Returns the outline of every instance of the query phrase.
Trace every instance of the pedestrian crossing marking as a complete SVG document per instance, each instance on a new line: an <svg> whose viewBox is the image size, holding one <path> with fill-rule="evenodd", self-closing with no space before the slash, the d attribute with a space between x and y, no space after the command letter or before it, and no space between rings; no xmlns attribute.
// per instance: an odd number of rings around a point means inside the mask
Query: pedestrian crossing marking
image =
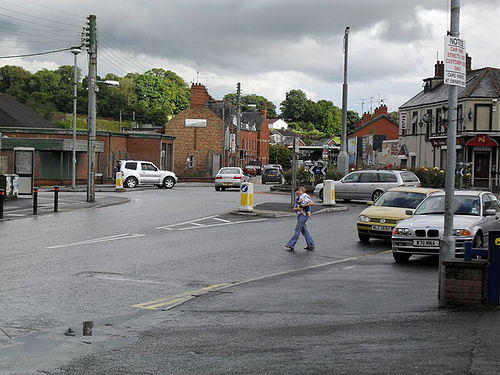
<svg viewBox="0 0 500 375"><path fill-rule="evenodd" d="M206 228L247 223L263 221L268 220L264 218L253 219L247 220L236 220L232 221L218 217L218 215L213 215L215 216L211 216L184 222L158 227L154 229L161 230L166 230L170 231L174 230L179 231L184 231L188 230Z"/></svg>

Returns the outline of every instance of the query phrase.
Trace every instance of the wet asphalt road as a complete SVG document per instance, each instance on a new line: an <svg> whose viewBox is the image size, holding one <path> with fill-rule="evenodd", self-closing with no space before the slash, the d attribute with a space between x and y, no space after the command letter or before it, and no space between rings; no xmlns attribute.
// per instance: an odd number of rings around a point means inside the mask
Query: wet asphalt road
<svg viewBox="0 0 500 375"><path fill-rule="evenodd" d="M437 309L437 262L431 258L418 259L403 267L394 264L387 243L378 241L364 246L357 242L353 221L364 205L350 203L349 211L314 216L310 227L319 247L313 252L285 252L282 246L293 230L294 218L267 219L227 215L228 211L237 207L239 196L236 191L215 193L210 187L178 187L171 191L160 190L126 193L132 202L120 206L70 212L2 224L1 304L0 325L5 334L0 341L0 374L52 373L57 374L146 374L373 373L464 373L466 369L489 369L496 363L490 359L481 366L480 358L488 358L493 332L485 332L490 340L483 344L482 324L464 324L472 320L499 322L495 313L449 312ZM81 337L81 325L84 320L94 321L94 336ZM256 194L256 202L289 201L285 196ZM76 330L76 338L61 335L68 326ZM439 330L444 324L447 329L445 338ZM461 343L447 348L447 340Z"/></svg>

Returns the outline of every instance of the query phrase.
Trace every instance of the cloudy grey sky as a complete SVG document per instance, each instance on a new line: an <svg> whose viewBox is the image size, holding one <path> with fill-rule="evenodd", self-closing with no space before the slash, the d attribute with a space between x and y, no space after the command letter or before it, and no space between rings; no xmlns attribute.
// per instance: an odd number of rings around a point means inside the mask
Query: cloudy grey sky
<svg viewBox="0 0 500 375"><path fill-rule="evenodd" d="M327 99L341 107L343 71L342 45L345 27L350 25L348 78L349 84L349 108L361 114L362 102L364 111L377 106L381 97L392 111L419 91L423 78L431 76L437 56L442 59L445 34L449 27L449 0L129 0L0 0L0 57L53 50L79 44L81 28L89 14L96 14L99 38L98 69L100 75L110 72L122 76L129 72L141 72L156 67L174 71L189 83L196 81L206 84L213 97L218 98L235 90L236 82L241 82L243 94L263 95L278 105L290 89L302 89L312 100ZM472 56L473 69L488 66L500 67L500 46L497 40L500 33L500 0L461 0L460 36L466 40L468 53ZM0 59L0 65L20 65L33 72L43 68L52 69L73 63L73 56L68 52L27 58ZM80 54L78 66L87 72L86 54Z"/></svg>

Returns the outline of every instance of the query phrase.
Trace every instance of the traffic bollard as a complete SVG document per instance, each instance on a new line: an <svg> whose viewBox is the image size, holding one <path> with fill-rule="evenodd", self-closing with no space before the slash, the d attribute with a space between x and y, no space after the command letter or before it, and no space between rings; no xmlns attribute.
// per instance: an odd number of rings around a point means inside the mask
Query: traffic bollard
<svg viewBox="0 0 500 375"><path fill-rule="evenodd" d="M5 191L2 189L0 189L0 219L3 219L4 213L4 201Z"/></svg>
<svg viewBox="0 0 500 375"><path fill-rule="evenodd" d="M58 202L59 186L55 185L57 186L54 186L54 212L58 212Z"/></svg>
<svg viewBox="0 0 500 375"><path fill-rule="evenodd" d="M253 183L247 182L245 182L241 184L240 191L240 206L239 211L248 212L252 212L253 210L254 200L253 187Z"/></svg>
<svg viewBox="0 0 500 375"><path fill-rule="evenodd" d="M38 193L39 189L36 187L34 187L33 190L33 215L37 215L37 207Z"/></svg>

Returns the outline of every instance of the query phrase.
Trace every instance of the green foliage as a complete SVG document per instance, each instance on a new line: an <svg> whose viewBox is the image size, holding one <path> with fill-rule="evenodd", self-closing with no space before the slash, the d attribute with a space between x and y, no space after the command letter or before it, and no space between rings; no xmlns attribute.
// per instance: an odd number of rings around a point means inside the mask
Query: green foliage
<svg viewBox="0 0 500 375"><path fill-rule="evenodd" d="M308 108L312 103L307 97L305 93L301 90L294 89L286 93L286 99L280 103L281 114L286 121L293 122L305 122L307 116Z"/></svg>
<svg viewBox="0 0 500 375"><path fill-rule="evenodd" d="M280 164L285 169L291 168L292 152L288 147L280 145L270 145L269 153L270 163L273 164Z"/></svg>
<svg viewBox="0 0 500 375"><path fill-rule="evenodd" d="M445 175L446 175L445 171L438 168L437 166L433 168L420 168L414 172L420 180L422 187L437 188L444 188L445 184Z"/></svg>
<svg viewBox="0 0 500 375"><path fill-rule="evenodd" d="M360 120L360 118L357 112L350 110L348 110L347 113L347 134L350 135L353 133L354 133L355 127L356 122Z"/></svg>
<svg viewBox="0 0 500 375"><path fill-rule="evenodd" d="M391 120L398 124L399 124L399 112L397 111L392 111L394 112L389 112L387 115Z"/></svg>
<svg viewBox="0 0 500 375"><path fill-rule="evenodd" d="M97 116L118 120L121 112L130 116L135 111L138 118L145 122L152 123L156 125L163 125L170 116L178 113L189 106L190 92L188 86L178 75L173 72L155 68L143 74L130 73L123 77L107 74L104 80L115 80L120 82L120 87L109 87L100 83L97 98ZM0 68L0 92L7 93L30 107L45 117L50 118L51 114L55 112L71 113L73 109L73 67L65 65L54 71L43 69L33 74L18 66L5 66ZM87 80L85 77L81 82L78 80L77 88L78 92L77 112L83 114L88 112ZM79 78L81 72L77 72Z"/></svg>
<svg viewBox="0 0 500 375"><path fill-rule="evenodd" d="M297 169L296 180L296 186L300 186L311 187L313 183L314 179L314 177L308 170L303 167L301 167ZM293 170L289 169L283 173L284 181L285 179L285 184L291 184L292 182L292 171Z"/></svg>
<svg viewBox="0 0 500 375"><path fill-rule="evenodd" d="M262 111L266 102L267 104L267 118L273 118L277 117L275 104L264 97L256 94L241 96L240 101L241 107L241 111L243 112ZM231 93L224 96L224 100L230 103L235 106L237 105L237 93Z"/></svg>

